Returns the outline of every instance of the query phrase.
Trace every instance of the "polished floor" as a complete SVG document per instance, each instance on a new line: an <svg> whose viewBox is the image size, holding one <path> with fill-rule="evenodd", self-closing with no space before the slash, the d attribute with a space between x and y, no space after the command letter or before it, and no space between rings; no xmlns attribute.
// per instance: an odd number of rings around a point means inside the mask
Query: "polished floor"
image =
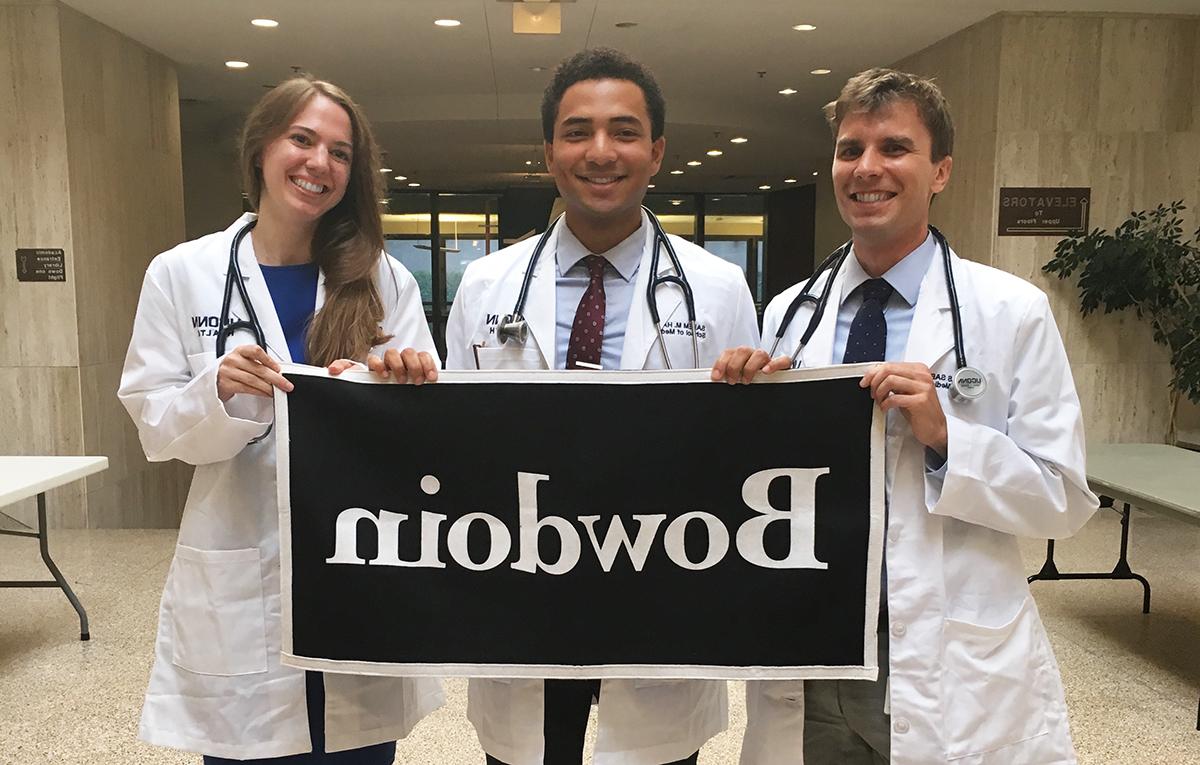
<svg viewBox="0 0 1200 765"><path fill-rule="evenodd" d="M76 616L64 597L55 590L0 589L0 763L23 765L55 764L198 763L197 756L142 745L135 737L142 694L149 670L157 606L175 538L170 531L54 531L50 550L88 609L93 640L80 643ZM1154 588L1153 613L1141 615L1141 588L1133 582L1039 582L1032 586L1054 645L1065 680L1074 736L1081 763L1097 765L1200 763L1200 732L1195 731L1200 667L1200 529L1135 511L1130 558L1134 569L1148 576ZM470 725L464 720L465 682L448 682L448 705L422 723L398 748L398 764L479 765L483 759ZM1119 531L1119 515L1102 510L1075 539L1059 544L1059 566L1064 570L1108 570L1114 561ZM0 536L0 580L44 577L34 540ZM740 684L731 684L731 727L702 750L701 765L735 764L745 717ZM1039 567L1045 544L1031 540L1023 547L1030 572Z"/></svg>

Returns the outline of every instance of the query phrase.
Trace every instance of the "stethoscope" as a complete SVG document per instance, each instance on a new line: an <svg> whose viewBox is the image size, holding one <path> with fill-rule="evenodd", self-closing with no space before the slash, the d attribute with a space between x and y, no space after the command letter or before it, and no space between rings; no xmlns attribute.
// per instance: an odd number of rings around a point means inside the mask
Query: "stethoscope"
<svg viewBox="0 0 1200 765"><path fill-rule="evenodd" d="M238 250L243 239L255 227L257 219L250 221L235 233L231 245L218 330L216 338L216 357L220 358L225 355L227 341L236 331L247 331L252 334L258 347L267 349L265 334L259 321L245 286L238 258ZM230 311L233 291L235 286L248 318L246 320L230 321ZM261 442L272 432L273 421L263 433L250 440L247 444L255 444Z"/></svg>
<svg viewBox="0 0 1200 765"><path fill-rule="evenodd" d="M673 368L663 335L656 295L657 289L664 284L675 284L683 293L692 340L693 368L699 368L698 342L696 335L696 314L693 293L669 238L654 213L642 206L654 230L654 239L649 267L651 275L648 280L646 300L657 335L657 341L668 370ZM502 344L513 339L524 346L528 337L528 323L523 315L531 282L536 266L549 238L563 216L559 215L550 225L537 242L522 281L521 288L512 313L504 316L497 329L497 336ZM675 274L658 275L660 250L664 245Z"/></svg>
<svg viewBox="0 0 1200 765"><path fill-rule="evenodd" d="M771 357L775 357L779 345L790 323L801 306L807 303L814 303L813 314L792 355L798 364L800 355L819 325L829 300L835 278L839 270L851 251L852 242L848 241L824 260L788 307L776 332L775 339L770 352ZM948 243L942 233L932 226L928 228L937 243L942 257L951 311L956 361L956 371L952 379L951 395L957 401L973 401L984 395L987 386L985 377L981 371L967 364L964 347L961 317ZM815 297L810 291L820 276L827 270L830 274L819 295Z"/></svg>

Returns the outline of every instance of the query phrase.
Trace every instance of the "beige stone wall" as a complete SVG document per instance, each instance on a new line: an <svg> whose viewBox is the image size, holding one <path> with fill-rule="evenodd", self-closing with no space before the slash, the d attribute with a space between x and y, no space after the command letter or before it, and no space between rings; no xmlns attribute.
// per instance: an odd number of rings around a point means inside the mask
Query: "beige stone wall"
<svg viewBox="0 0 1200 765"><path fill-rule="evenodd" d="M896 64L901 68L936 77L951 101L958 130L951 187L934 205L933 222L943 229L961 255L1007 270L1033 282L1048 293L1065 342L1084 410L1088 437L1092 441L1162 442L1169 428L1168 384L1170 369L1165 350L1153 345L1148 327L1130 315L1081 317L1075 285L1045 278L1040 269L1052 256L1057 237L996 237L998 188L1005 186L1084 186L1092 188L1091 227L1115 228L1130 211L1181 198L1194 208L1200 204L1200 109L1197 46L1200 41L1200 19L1188 17L1083 14L1002 14L991 18ZM1193 208L1187 229L1197 220Z"/></svg>
<svg viewBox="0 0 1200 765"><path fill-rule="evenodd" d="M45 284L17 283L11 255L0 266L0 396L18 406L0 408L0 454L95 454L109 456L110 470L51 495L48 507L53 525L80 527L176 526L189 471L178 465L150 465L144 460L134 428L115 396L144 268L152 256L184 238L177 84L171 62L63 5L0 5L0 47L11 54L0 58L0 80L13 85L0 91L0 113L16 117L0 121L0 176L13 180L0 195L0 252L11 253L14 247L63 247L67 254L67 282ZM33 510L28 502L13 513L29 521Z"/></svg>

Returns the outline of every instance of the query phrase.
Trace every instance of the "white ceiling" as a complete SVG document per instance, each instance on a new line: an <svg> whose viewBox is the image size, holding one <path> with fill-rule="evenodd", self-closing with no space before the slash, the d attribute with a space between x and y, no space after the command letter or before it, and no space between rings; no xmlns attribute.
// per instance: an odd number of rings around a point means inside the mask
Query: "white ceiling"
<svg viewBox="0 0 1200 765"><path fill-rule="evenodd" d="M889 64L1004 9L1200 14L1200 0L842 0L836 3L793 0L569 0L562 7L562 34L554 36L513 35L511 3L493 0L66 0L67 4L177 62L185 140L232 140L241 116L263 91L298 67L343 86L365 107L392 168L427 187L457 191L527 185L525 160L541 160L539 100L556 62L587 46L609 46L624 50L653 69L667 97L667 159L656 183L660 191L750 191L765 183L780 188L787 176L811 182L814 170L827 175L830 140L820 112L849 75L871 66ZM248 23L257 16L279 20L277 29L258 29ZM445 30L432 25L435 18L461 19L462 26ZM231 58L250 62L250 68L234 72L222 64ZM817 31L797 32L792 25L814 23ZM732 146L727 139L740 133L750 142ZM703 155L709 147L726 151L722 158ZM809 75L813 68L832 69L828 76ZM799 92L786 98L777 92L788 86ZM637 22L634 28L616 28L617 22ZM698 168L684 166L693 158L704 161ZM679 177L666 173L676 167L687 171Z"/></svg>

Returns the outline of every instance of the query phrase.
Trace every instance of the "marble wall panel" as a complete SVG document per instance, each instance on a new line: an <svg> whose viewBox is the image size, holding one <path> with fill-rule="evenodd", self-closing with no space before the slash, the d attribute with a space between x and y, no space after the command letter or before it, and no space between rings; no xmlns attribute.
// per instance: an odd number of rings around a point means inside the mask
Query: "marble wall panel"
<svg viewBox="0 0 1200 765"><path fill-rule="evenodd" d="M0 366L63 366L77 363L73 258L63 95L59 83L61 75L57 8L52 6L0 6L0 116L0 179L0 253L5 254L0 260ZM66 283L41 283L17 282L15 248L60 247L66 250L67 278Z"/></svg>
<svg viewBox="0 0 1200 765"><path fill-rule="evenodd" d="M1103 20L1100 42L1100 71L1097 119L1093 129L1104 131L1185 131L1194 128L1193 103L1197 21L1175 17L1110 17Z"/></svg>
<svg viewBox="0 0 1200 765"><path fill-rule="evenodd" d="M1098 15L1004 14L1000 28L1001 57L997 128L1001 132L1026 130L1045 131L1089 131L1095 129L1100 109L1099 104L1101 46L1105 17Z"/></svg>

